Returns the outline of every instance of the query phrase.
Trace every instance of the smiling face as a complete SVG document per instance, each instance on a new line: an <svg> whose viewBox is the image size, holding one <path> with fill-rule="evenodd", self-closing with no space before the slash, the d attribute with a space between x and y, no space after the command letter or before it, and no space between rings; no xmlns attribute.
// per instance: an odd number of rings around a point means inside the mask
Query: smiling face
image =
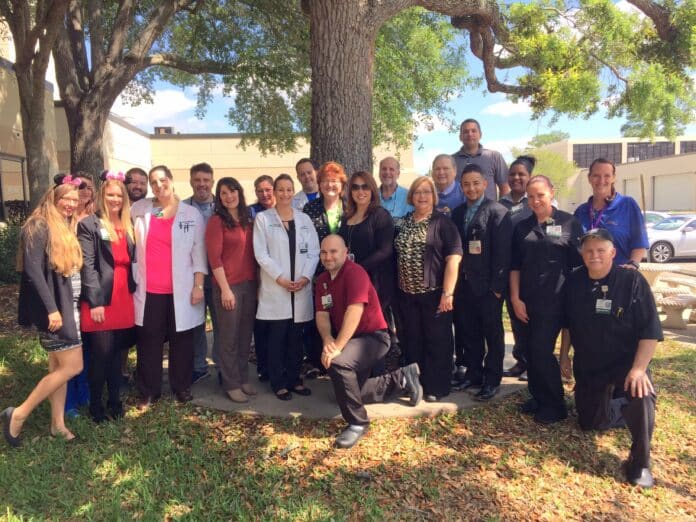
<svg viewBox="0 0 696 522"><path fill-rule="evenodd" d="M372 199L372 194L370 186L364 178L360 176L353 176L351 183L351 196L353 200L358 208L363 208L368 206Z"/></svg>
<svg viewBox="0 0 696 522"><path fill-rule="evenodd" d="M596 279L600 279L606 276L611 269L616 254L616 250L611 241L599 238L588 238L583 241L581 248L581 254L585 265L591 278Z"/></svg>
<svg viewBox="0 0 696 522"><path fill-rule="evenodd" d="M554 198L554 190L541 180L527 185L528 202L529 206L537 217L544 219L551 215L553 211L552 203Z"/></svg>
<svg viewBox="0 0 696 522"><path fill-rule="evenodd" d="M348 252L346 245L341 237L332 234L326 237L321 243L320 256L320 260L325 269L333 276L338 272L345 262L347 258Z"/></svg>
<svg viewBox="0 0 696 522"><path fill-rule="evenodd" d="M207 172L201 171L195 171L190 177L190 184L194 192L193 197L195 200L201 203L211 201L213 197L212 192L214 181L213 175Z"/></svg>
<svg viewBox="0 0 696 522"><path fill-rule="evenodd" d="M479 172L471 171L473 172L468 172L462 175L461 184L462 190L469 203L474 203L480 199L484 194L487 186L487 182Z"/></svg>
<svg viewBox="0 0 696 522"><path fill-rule="evenodd" d="M105 182L104 195L104 200L105 208L109 215L113 215L118 216L123 208L123 192L119 182L110 181Z"/></svg>
<svg viewBox="0 0 696 522"><path fill-rule="evenodd" d="M160 169L156 169L149 174L149 181L150 187L156 199L161 202L166 201L172 197L174 193L173 191L172 180L168 178L164 170Z"/></svg>
<svg viewBox="0 0 696 522"><path fill-rule="evenodd" d="M298 164L296 168L297 177L301 185L304 192L308 194L318 192L317 178L317 174L312 163L308 161Z"/></svg>
<svg viewBox="0 0 696 522"><path fill-rule="evenodd" d="M339 179L339 178L328 173L322 180L319 186L320 191L323 196L327 199L332 200L338 198L342 194L343 185Z"/></svg>
<svg viewBox="0 0 696 522"><path fill-rule="evenodd" d="M478 148L482 134L477 124L473 122L468 122L461 125L460 130L460 139L466 150L474 150Z"/></svg>
<svg viewBox="0 0 696 522"><path fill-rule="evenodd" d="M445 156L434 161L432 169L432 176L438 191L442 192L450 186L454 182L456 174L455 167L450 159Z"/></svg>
<svg viewBox="0 0 696 522"><path fill-rule="evenodd" d="M509 169L508 178L508 183L513 194L514 195L520 197L524 195L526 191L527 184L530 178L530 174L525 167L525 166L520 163L516 163Z"/></svg>
<svg viewBox="0 0 696 522"><path fill-rule="evenodd" d="M294 187L292 182L288 179L282 179L277 181L276 180L274 191L273 191L275 198L277 207L285 208L291 206L292 200L294 196Z"/></svg>
<svg viewBox="0 0 696 522"><path fill-rule="evenodd" d="M412 194L412 203L418 215L425 215L430 213L433 211L435 204L435 195L430 184L424 180L414 187Z"/></svg>
<svg viewBox="0 0 696 522"><path fill-rule="evenodd" d="M126 185L129 196L130 202L135 202L143 198L147 195L147 190L148 180L147 176L143 175L139 173L135 172L130 174L130 182Z"/></svg>
<svg viewBox="0 0 696 522"><path fill-rule="evenodd" d="M257 184L255 188L255 193L258 201L263 207L267 209L273 207L275 203L273 187L272 183L266 180L264 180Z"/></svg>
<svg viewBox="0 0 696 522"><path fill-rule="evenodd" d="M239 205L239 191L231 188L223 184L220 188L219 197L223 207L227 209L231 213L236 212Z"/></svg>
<svg viewBox="0 0 696 522"><path fill-rule="evenodd" d="M380 162L379 177L383 188L388 189L393 189L397 184L400 173L399 164L394 158L385 158Z"/></svg>
<svg viewBox="0 0 696 522"><path fill-rule="evenodd" d="M80 203L79 191L78 191L77 187L72 186L61 196L56 195L55 206L59 213L66 219L72 217Z"/></svg>
<svg viewBox="0 0 696 522"><path fill-rule="evenodd" d="M615 173L612 165L605 163L596 163L592 168L588 176L593 192L593 196L598 199L602 199L610 197L612 193L612 188L615 181Z"/></svg>

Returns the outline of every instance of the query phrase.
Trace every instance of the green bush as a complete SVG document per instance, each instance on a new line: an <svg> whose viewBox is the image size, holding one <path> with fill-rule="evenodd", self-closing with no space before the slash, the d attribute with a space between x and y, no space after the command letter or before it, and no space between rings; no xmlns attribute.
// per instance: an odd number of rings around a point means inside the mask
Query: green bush
<svg viewBox="0 0 696 522"><path fill-rule="evenodd" d="M20 229L20 225L16 224L8 224L6 227L0 228L0 282L7 283L18 283L20 279L20 275L16 270L16 256L19 245Z"/></svg>

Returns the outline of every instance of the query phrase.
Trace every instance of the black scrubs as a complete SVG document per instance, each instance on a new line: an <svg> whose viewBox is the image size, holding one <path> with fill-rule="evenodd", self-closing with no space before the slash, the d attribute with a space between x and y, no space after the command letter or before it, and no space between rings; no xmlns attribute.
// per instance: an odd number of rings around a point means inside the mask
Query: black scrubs
<svg viewBox="0 0 696 522"><path fill-rule="evenodd" d="M653 296L648 283L639 272L614 266L604 279L592 280L584 267L571 275L566 285L564 300L564 326L569 329L574 352L573 366L576 382L575 397L579 423L583 430L604 429L626 425L632 436L631 460L640 468L649 467L650 442L654 426L655 402L656 398L654 394L641 398L632 397L624 392L624 381L633 364L639 341L643 339L662 340L662 331Z"/></svg>
<svg viewBox="0 0 696 522"><path fill-rule="evenodd" d="M529 322L520 324L519 334L521 343L528 348L528 379L529 391L539 406L537 413L539 419L559 420L567 416L558 360L554 354L555 344L562 325L562 291L565 280L573 268L583 264L578 249L582 228L579 222L570 214L554 209L551 218L545 223L539 224L535 214L517 224L513 234L511 268L520 272L520 286L519 297L525 303Z"/></svg>

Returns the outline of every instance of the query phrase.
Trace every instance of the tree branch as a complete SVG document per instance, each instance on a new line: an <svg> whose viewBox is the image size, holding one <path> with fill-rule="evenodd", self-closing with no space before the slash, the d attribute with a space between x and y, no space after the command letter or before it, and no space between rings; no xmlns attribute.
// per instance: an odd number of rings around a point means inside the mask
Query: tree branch
<svg viewBox="0 0 696 522"><path fill-rule="evenodd" d="M135 61L144 61L155 41L177 11L188 8L194 4L197 0L167 0L161 2L160 6L155 10L151 11L147 25L141 32L138 38L131 49L130 54Z"/></svg>
<svg viewBox="0 0 696 522"><path fill-rule="evenodd" d="M102 2L97 0L87 0L87 17L89 22L91 63L93 64L102 63L104 59L104 42L105 42L103 21ZM82 40L84 43L84 31L82 31ZM89 68L85 67L85 71Z"/></svg>
<svg viewBox="0 0 696 522"><path fill-rule="evenodd" d="M670 17L670 11L666 8L651 0L628 0L628 2L637 8L652 20L660 38L667 42L673 42L677 35L677 29L672 23Z"/></svg>
<svg viewBox="0 0 696 522"><path fill-rule="evenodd" d="M82 8L80 0L71 0L69 5L65 30L61 30L54 46L54 53L57 46L68 45L70 50L69 54L63 57L63 64L67 67L73 70L75 83L75 87L84 91L89 88L89 69L82 16ZM95 57L95 48L99 48L100 44L94 45L94 42L91 46L92 50L92 56ZM66 41L59 35L64 35L67 39ZM101 42L101 39L96 39L95 42Z"/></svg>
<svg viewBox="0 0 696 522"><path fill-rule="evenodd" d="M168 53L159 53L148 56L140 62L139 66L141 70L151 66L161 66L170 67L191 74L211 74L228 75L237 73L242 66L238 63L232 64L219 62L212 60L204 60L190 61L176 55Z"/></svg>
<svg viewBox="0 0 696 522"><path fill-rule="evenodd" d="M111 36L107 53L106 62L114 65L121 57L127 40L129 29L133 21L133 16L134 4L133 0L122 0L120 3ZM104 59L99 61L94 63L104 63Z"/></svg>

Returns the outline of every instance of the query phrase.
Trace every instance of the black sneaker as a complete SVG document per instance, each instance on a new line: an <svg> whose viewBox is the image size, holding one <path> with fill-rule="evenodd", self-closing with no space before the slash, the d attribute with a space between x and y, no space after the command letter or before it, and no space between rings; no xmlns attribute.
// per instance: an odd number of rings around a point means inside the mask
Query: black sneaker
<svg viewBox="0 0 696 522"><path fill-rule="evenodd" d="M194 370L192 374L192 384L196 384L201 381L211 376L210 372L207 370L200 371L196 371Z"/></svg>

